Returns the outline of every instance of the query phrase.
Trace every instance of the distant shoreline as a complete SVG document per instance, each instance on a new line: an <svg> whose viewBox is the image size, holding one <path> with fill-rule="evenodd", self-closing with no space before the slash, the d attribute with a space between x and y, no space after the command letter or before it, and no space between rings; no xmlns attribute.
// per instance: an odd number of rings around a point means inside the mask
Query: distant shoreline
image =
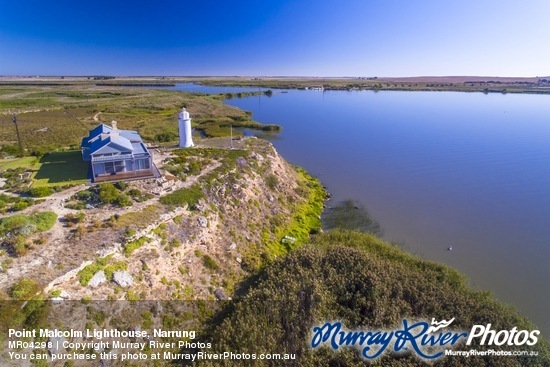
<svg viewBox="0 0 550 367"><path fill-rule="evenodd" d="M493 77L471 76L430 76L408 77L348 77L344 78L302 77L215 77L211 76L195 77L157 77L153 76L135 77L89 76L38 76L34 77L24 76L0 76L0 86L23 86L27 85L38 86L76 85L91 84L98 86L121 87L172 87L179 83L194 83L206 85L237 87L250 87L284 89L304 89L314 87L324 90L372 90L376 91L385 90L410 91L446 91L469 92L498 93L504 94L511 93L550 94L550 77Z"/></svg>

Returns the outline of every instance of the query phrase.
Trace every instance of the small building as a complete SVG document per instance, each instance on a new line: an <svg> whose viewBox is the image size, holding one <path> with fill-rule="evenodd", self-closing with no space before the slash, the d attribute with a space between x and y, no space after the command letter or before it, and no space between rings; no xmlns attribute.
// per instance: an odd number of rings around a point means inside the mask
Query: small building
<svg viewBox="0 0 550 367"><path fill-rule="evenodd" d="M143 142L137 131L127 130L118 130L116 121L112 121L112 127L102 124L90 131L89 136L82 139L81 147L83 160L90 162L90 167L92 182L114 181L151 178L160 177L160 175L157 168L153 165L152 155Z"/></svg>

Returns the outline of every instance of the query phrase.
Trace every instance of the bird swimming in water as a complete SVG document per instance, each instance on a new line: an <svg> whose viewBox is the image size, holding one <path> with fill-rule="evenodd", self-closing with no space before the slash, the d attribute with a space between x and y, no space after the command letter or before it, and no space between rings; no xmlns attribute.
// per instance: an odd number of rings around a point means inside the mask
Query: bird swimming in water
<svg viewBox="0 0 550 367"><path fill-rule="evenodd" d="M450 245L447 250L450 251L454 250L453 249L452 245Z"/></svg>

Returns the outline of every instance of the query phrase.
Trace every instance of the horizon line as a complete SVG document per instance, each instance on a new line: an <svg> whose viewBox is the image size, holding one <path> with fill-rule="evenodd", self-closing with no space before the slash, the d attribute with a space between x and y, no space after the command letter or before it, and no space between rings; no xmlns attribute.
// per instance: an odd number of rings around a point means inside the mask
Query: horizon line
<svg viewBox="0 0 550 367"><path fill-rule="evenodd" d="M46 75L24 74L18 75L0 75L0 78L80 78L101 77L124 78L293 78L332 79L400 79L427 78L495 78L518 79L549 78L550 74L547 76L516 76L460 75L427 75L405 76L329 76L316 76L294 75L157 75L153 74L147 75L146 74L138 75L96 74L66 75Z"/></svg>

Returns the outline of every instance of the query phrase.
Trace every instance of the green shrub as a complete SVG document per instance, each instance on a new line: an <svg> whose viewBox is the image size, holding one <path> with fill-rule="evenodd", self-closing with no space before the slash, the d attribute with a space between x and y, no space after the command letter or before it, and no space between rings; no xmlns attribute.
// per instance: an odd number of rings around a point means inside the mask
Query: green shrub
<svg viewBox="0 0 550 367"><path fill-rule="evenodd" d="M87 266L78 273L79 281L82 286L86 286L95 274L99 271L103 270L107 279L112 281L112 276L114 272L121 270L127 270L128 265L122 261L111 263L112 255L101 258L98 258L94 263Z"/></svg>
<svg viewBox="0 0 550 367"><path fill-rule="evenodd" d="M79 203L70 203L65 205L66 208L76 210L82 210L86 208L86 204L81 202L77 202Z"/></svg>
<svg viewBox="0 0 550 367"><path fill-rule="evenodd" d="M44 197L48 196L52 194L52 190L50 187L46 186L40 186L42 187L37 187L31 188L29 192L32 197Z"/></svg>
<svg viewBox="0 0 550 367"><path fill-rule="evenodd" d="M275 190L276 187L278 183L278 177L273 174L269 174L266 178L266 184L269 189L274 190Z"/></svg>
<svg viewBox="0 0 550 367"><path fill-rule="evenodd" d="M56 290L52 290L50 293L50 297L59 297L61 295L62 291L63 290L57 289Z"/></svg>
<svg viewBox="0 0 550 367"><path fill-rule="evenodd" d="M173 134L166 132L162 133L160 133L155 135L154 140L158 142L170 142L173 138Z"/></svg>
<svg viewBox="0 0 550 367"><path fill-rule="evenodd" d="M84 221L86 216L86 214L82 212L79 212L75 214L70 213L66 215L65 216L65 220L72 223L80 223Z"/></svg>
<svg viewBox="0 0 550 367"><path fill-rule="evenodd" d="M6 153L7 156L18 156L20 152L19 151L19 147L16 145L4 145L0 150L1 152Z"/></svg>
<svg viewBox="0 0 550 367"><path fill-rule="evenodd" d="M99 185L98 184L99 192L99 200L104 203L110 203L108 204L115 203L117 200L119 195L118 191L113 184L109 183L104 183Z"/></svg>
<svg viewBox="0 0 550 367"><path fill-rule="evenodd" d="M119 261L108 265L103 269L104 271L107 279L112 280L113 273L117 271L127 270L128 268L128 264L123 261Z"/></svg>
<svg viewBox="0 0 550 367"><path fill-rule="evenodd" d="M36 293L40 290L40 288L37 282L31 279L24 278L16 283L9 289L8 293L11 298L18 300L28 300L33 298Z"/></svg>
<svg viewBox="0 0 550 367"><path fill-rule="evenodd" d="M142 192L138 189L130 189L127 194L132 197L138 197L142 196Z"/></svg>
<svg viewBox="0 0 550 367"><path fill-rule="evenodd" d="M213 258L208 255L204 255L203 258L203 265L208 269L215 271L219 269L219 265L217 263Z"/></svg>
<svg viewBox="0 0 550 367"><path fill-rule="evenodd" d="M160 202L166 205L174 205L181 206L185 204L191 207L197 204L204 196L204 195L199 185L196 185L189 188L182 188L160 198Z"/></svg>
<svg viewBox="0 0 550 367"><path fill-rule="evenodd" d="M138 293L132 290L128 290L126 294L126 300L131 301L139 301L140 299L140 297Z"/></svg>
<svg viewBox="0 0 550 367"><path fill-rule="evenodd" d="M118 181L120 182L116 182L114 185L118 190L123 191L127 188L128 184L127 183L123 181Z"/></svg>
<svg viewBox="0 0 550 367"><path fill-rule="evenodd" d="M45 212L42 212L35 214L31 217L31 219L36 226L38 231L40 231L40 232L49 230L56 223L57 219L57 214L53 212L49 211Z"/></svg>
<svg viewBox="0 0 550 367"><path fill-rule="evenodd" d="M147 237L140 237L140 238L133 241L129 242L124 245L124 252L126 257L130 257L131 253L145 244L151 241L152 240Z"/></svg>
<svg viewBox="0 0 550 367"><path fill-rule="evenodd" d="M18 211L20 211L26 209L30 205L28 202L24 201L19 201L12 206L13 210Z"/></svg>
<svg viewBox="0 0 550 367"><path fill-rule="evenodd" d="M199 174L202 168L201 164L197 161L196 160L194 161L189 162L187 170L187 173L190 175L194 175Z"/></svg>
<svg viewBox="0 0 550 367"><path fill-rule="evenodd" d="M108 204L112 204L120 206L120 207L131 206L132 202L128 196L119 192L120 191L116 189L124 190L128 185L124 182L118 182L114 184L109 183L105 183L98 185L98 199L102 202Z"/></svg>
<svg viewBox="0 0 550 367"><path fill-rule="evenodd" d="M87 190L83 190L76 193L75 196L78 200L87 201L92 199L93 198L93 194L91 191Z"/></svg>
<svg viewBox="0 0 550 367"><path fill-rule="evenodd" d="M120 194L117 198L116 203L118 206L123 207L132 206L132 202L130 198L126 195L124 194Z"/></svg>

